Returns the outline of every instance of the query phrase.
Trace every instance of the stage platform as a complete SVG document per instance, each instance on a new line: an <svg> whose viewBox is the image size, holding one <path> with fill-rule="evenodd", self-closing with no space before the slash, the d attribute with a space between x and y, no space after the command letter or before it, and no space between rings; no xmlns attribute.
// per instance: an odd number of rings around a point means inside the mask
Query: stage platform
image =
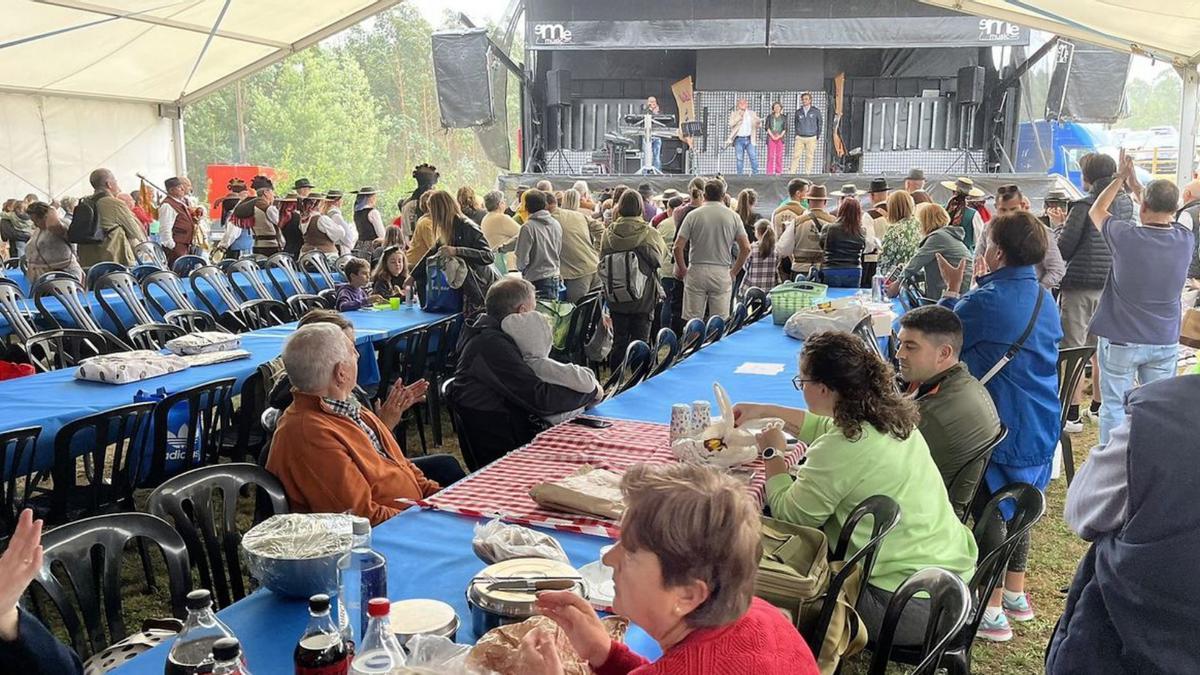
<svg viewBox="0 0 1200 675"><path fill-rule="evenodd" d="M498 187L512 199L519 185L534 186L538 180L550 180L556 190L566 190L578 180L586 181L592 194L607 188L623 185L635 188L642 183L649 183L656 194L670 187L684 192L692 176L677 174L655 175L621 174L586 176L557 174L509 173L498 176ZM1065 189L1075 199L1083 196L1066 178L1057 175L1008 173L1010 174L983 174L927 175L927 190L937 202L944 203L950 198L950 191L940 185L940 181L951 180L960 175L971 178L977 186L992 195L1000 185L1016 183L1030 200L1035 212L1040 212L1042 199L1049 190L1055 188ZM795 176L786 174L769 176L760 174L752 176L724 175L733 195L746 188L753 188L758 194L759 211L771 208L785 200L787 183ZM859 174L815 174L804 177L817 184L824 184L831 193L839 190L843 184L852 183L863 191L877 175ZM893 188L903 188L904 173L896 174L882 174Z"/></svg>

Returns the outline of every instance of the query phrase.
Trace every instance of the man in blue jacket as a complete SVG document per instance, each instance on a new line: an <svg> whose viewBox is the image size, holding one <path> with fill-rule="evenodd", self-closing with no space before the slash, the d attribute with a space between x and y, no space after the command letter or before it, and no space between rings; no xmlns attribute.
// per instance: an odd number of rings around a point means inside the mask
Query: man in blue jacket
<svg viewBox="0 0 1200 675"><path fill-rule="evenodd" d="M798 173L801 155L804 155L804 174L811 174L816 151L817 141L821 134L822 124L821 112L812 105L813 101L811 93L805 92L801 95L801 106L795 111L794 118L795 142L790 170L792 174Z"/></svg>

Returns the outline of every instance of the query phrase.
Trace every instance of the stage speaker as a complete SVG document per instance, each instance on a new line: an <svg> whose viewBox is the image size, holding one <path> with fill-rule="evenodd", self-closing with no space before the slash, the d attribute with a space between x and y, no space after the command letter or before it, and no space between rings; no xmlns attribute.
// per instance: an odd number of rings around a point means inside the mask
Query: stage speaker
<svg viewBox="0 0 1200 675"><path fill-rule="evenodd" d="M957 80L957 101L959 105L977 105L983 102L985 74L984 68L980 66L968 66L959 69Z"/></svg>
<svg viewBox="0 0 1200 675"><path fill-rule="evenodd" d="M431 35L433 67L442 128L468 128L490 125L495 121L488 55L490 44L486 30L482 28L439 32Z"/></svg>
<svg viewBox="0 0 1200 675"><path fill-rule="evenodd" d="M547 71L547 82L546 89L548 106L571 106L571 74L569 70L561 69Z"/></svg>

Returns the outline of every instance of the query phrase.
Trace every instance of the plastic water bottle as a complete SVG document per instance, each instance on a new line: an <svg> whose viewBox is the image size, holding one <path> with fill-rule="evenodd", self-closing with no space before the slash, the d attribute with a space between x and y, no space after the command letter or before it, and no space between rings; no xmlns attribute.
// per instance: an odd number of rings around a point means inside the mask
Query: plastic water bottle
<svg viewBox="0 0 1200 675"><path fill-rule="evenodd" d="M371 598L387 597L386 570L386 557L370 548L371 527L368 520L356 517L353 522L353 541L351 550L340 559L338 564L339 574L338 619L343 633L356 646L362 644L362 638L366 630L369 617L367 613L368 603Z"/></svg>
<svg viewBox="0 0 1200 675"><path fill-rule="evenodd" d="M871 300L874 302L885 302L885 289L886 277L878 272L872 277L871 296Z"/></svg>
<svg viewBox="0 0 1200 675"><path fill-rule="evenodd" d="M401 672L407 661L404 650L392 632L389 623L390 603L387 598L374 598L369 601L368 608L369 621L361 647L354 657L351 668L351 675L390 675Z"/></svg>
<svg viewBox="0 0 1200 675"><path fill-rule="evenodd" d="M187 614L183 628L176 638L168 655L164 671L168 675L190 675L197 672L206 672L211 669L213 662L212 652L215 644L221 639L234 637L232 631L216 617L213 611L211 592L202 588L189 592L186 599Z"/></svg>

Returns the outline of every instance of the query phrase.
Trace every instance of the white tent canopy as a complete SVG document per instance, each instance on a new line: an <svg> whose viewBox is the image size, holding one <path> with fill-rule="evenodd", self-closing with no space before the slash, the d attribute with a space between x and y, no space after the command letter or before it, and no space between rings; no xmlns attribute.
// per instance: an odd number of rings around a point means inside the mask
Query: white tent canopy
<svg viewBox="0 0 1200 675"><path fill-rule="evenodd" d="M1191 180L1196 138L1197 93L1200 84L1197 67L1200 62L1200 4L1195 0L920 0L925 3L985 17L1005 20L1055 33L1061 36L1168 61L1173 64L1183 81L1177 180L1181 186Z"/></svg>
<svg viewBox="0 0 1200 675"><path fill-rule="evenodd" d="M0 28L0 197L33 193L50 197L87 193L86 174L100 165L113 169L124 187L131 186L136 170L158 179L184 171L182 125L176 121L179 108L401 2L392 0L4 0Z"/></svg>

